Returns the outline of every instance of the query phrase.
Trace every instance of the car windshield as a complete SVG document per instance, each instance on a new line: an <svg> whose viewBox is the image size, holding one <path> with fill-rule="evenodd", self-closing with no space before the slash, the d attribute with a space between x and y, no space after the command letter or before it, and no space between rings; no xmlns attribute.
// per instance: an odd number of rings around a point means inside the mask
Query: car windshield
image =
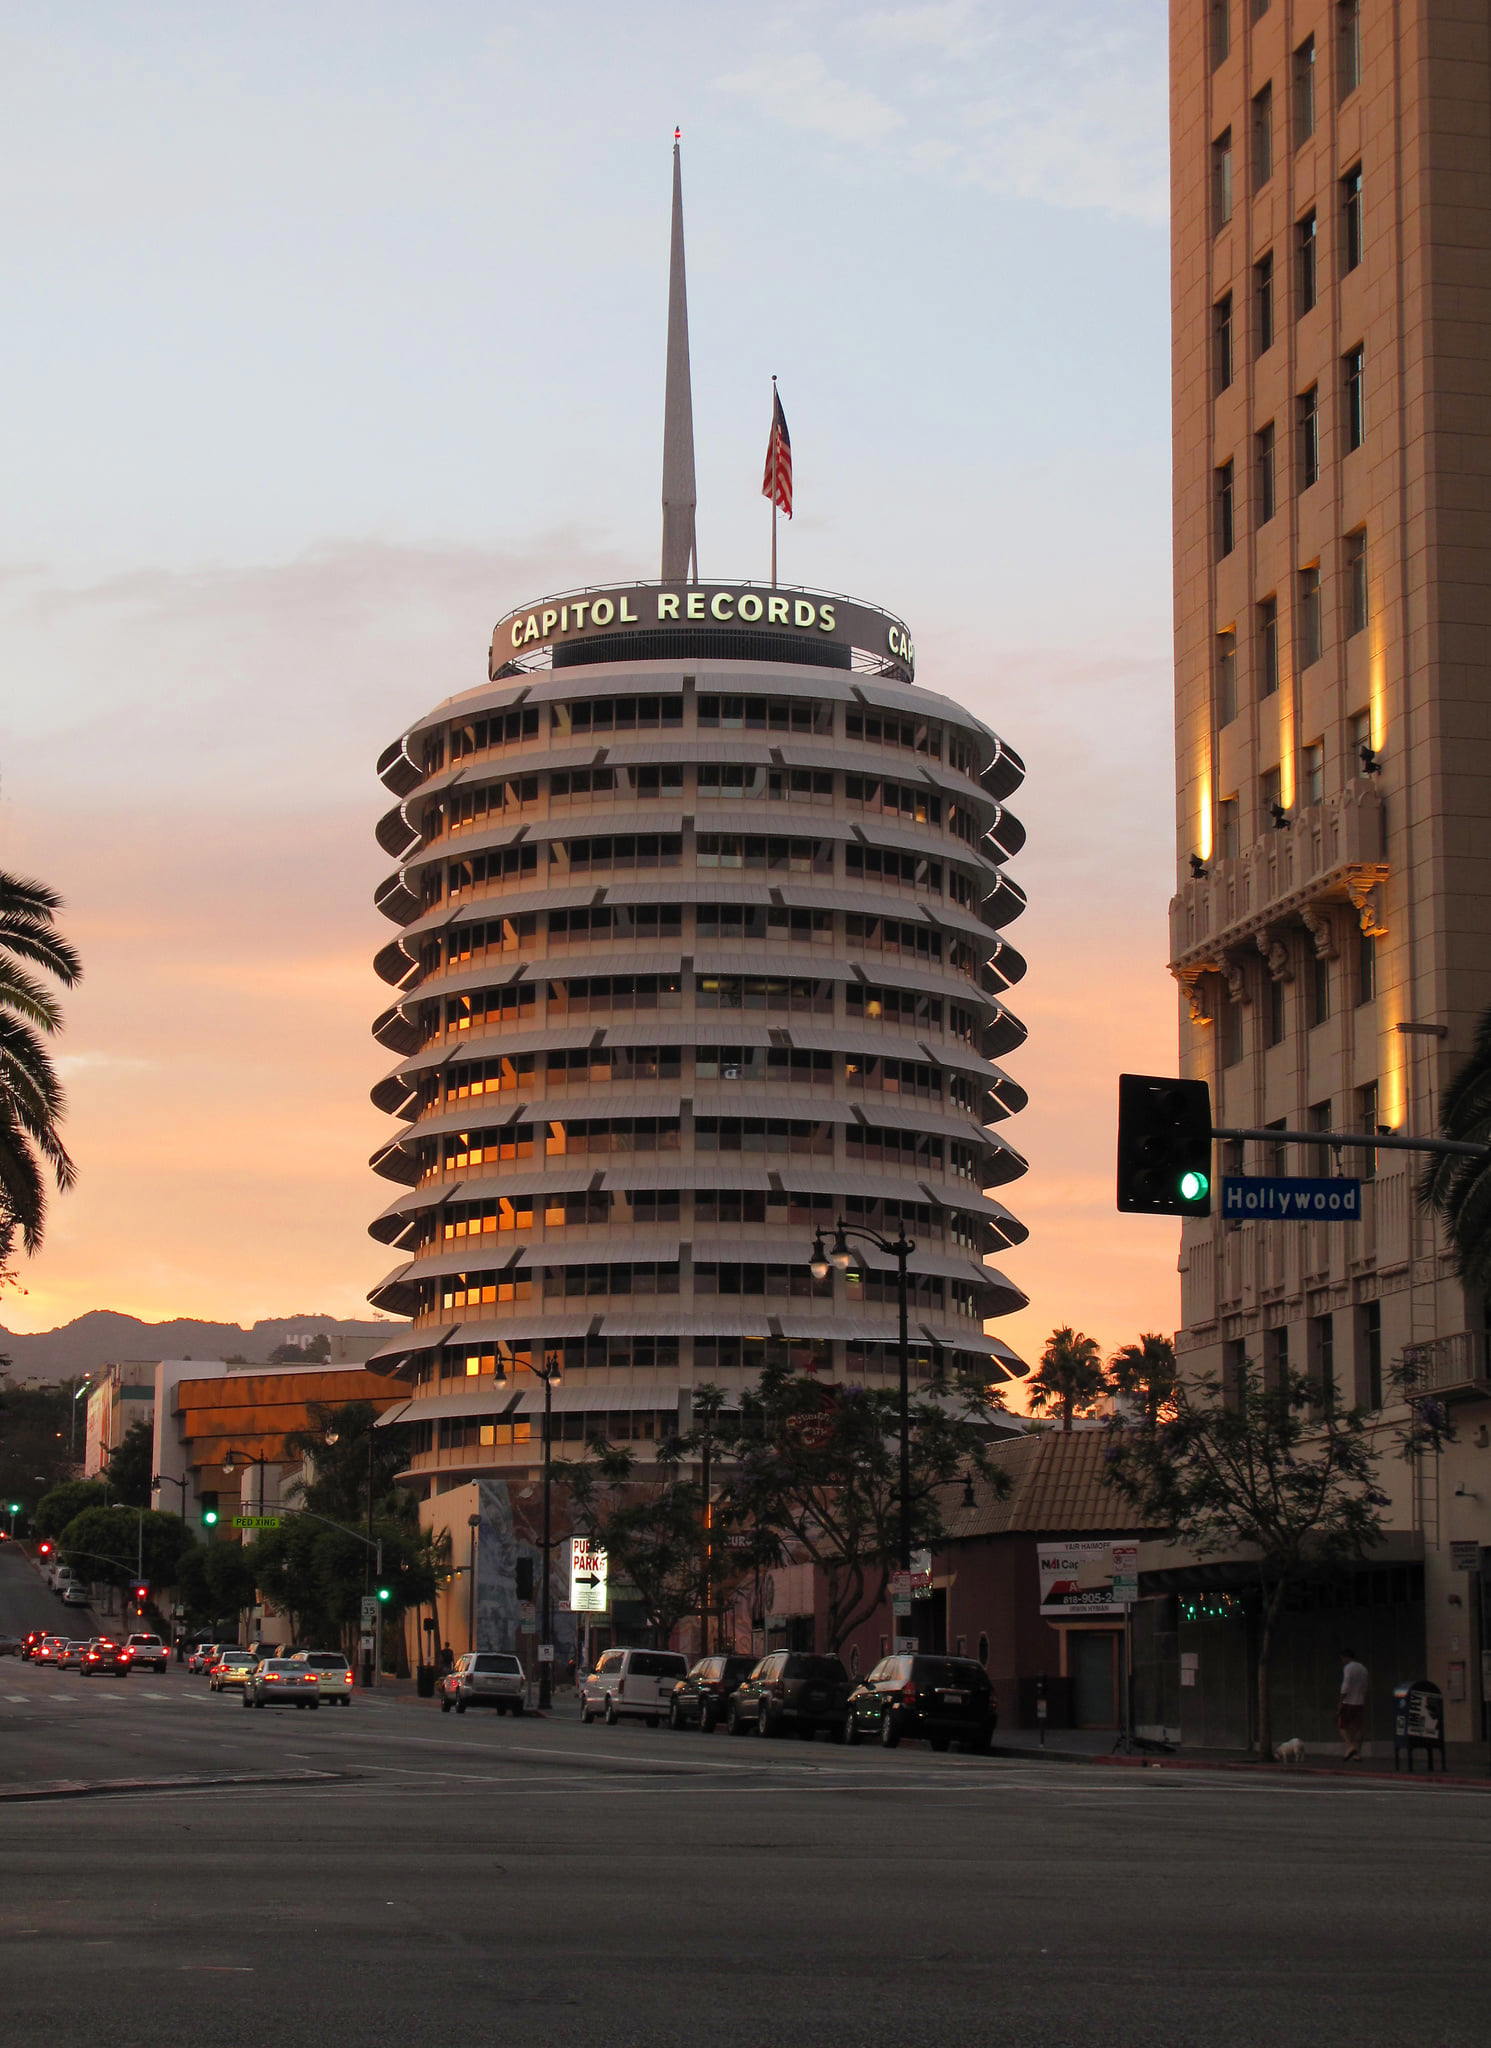
<svg viewBox="0 0 1491 2048"><path fill-rule="evenodd" d="M251 1653L244 1651L228 1651L223 1654L221 1662L232 1664L253 1664L256 1660Z"/></svg>
<svg viewBox="0 0 1491 2048"><path fill-rule="evenodd" d="M518 1674L521 1670L517 1657L510 1655L482 1653L475 1657L470 1668L478 1673L512 1675Z"/></svg>
<svg viewBox="0 0 1491 2048"><path fill-rule="evenodd" d="M265 1672L274 1673L297 1673L301 1667L288 1660L278 1659L264 1660L259 1668Z"/></svg>
<svg viewBox="0 0 1491 2048"><path fill-rule="evenodd" d="M683 1675L686 1669L686 1662L682 1655L675 1653L640 1651L632 1654L630 1669L639 1676L674 1677Z"/></svg>
<svg viewBox="0 0 1491 2048"><path fill-rule="evenodd" d="M801 1655L791 1658L788 1668L789 1675L814 1680L836 1682L848 1677L844 1667L836 1657L828 1657Z"/></svg>
<svg viewBox="0 0 1491 2048"><path fill-rule="evenodd" d="M316 1670L344 1670L348 1668L346 1658L340 1654L330 1653L308 1653L296 1661Z"/></svg>

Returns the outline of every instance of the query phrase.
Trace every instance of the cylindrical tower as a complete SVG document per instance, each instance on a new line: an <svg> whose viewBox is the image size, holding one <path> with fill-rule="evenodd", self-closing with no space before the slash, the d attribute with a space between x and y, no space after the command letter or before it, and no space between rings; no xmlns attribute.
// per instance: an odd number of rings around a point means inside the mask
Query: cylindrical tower
<svg viewBox="0 0 1491 2048"><path fill-rule="evenodd" d="M995 1130L1025 1099L994 1062L1025 1036L1001 998L1024 964L1000 933L1024 903L1003 867L1024 836L1003 803L1023 777L1019 756L954 702L916 686L909 634L891 615L821 593L740 585L645 583L549 598L500 622L485 685L436 707L386 752L379 773L399 799L377 830L398 865L377 900L399 931L375 963L398 995L373 1028L399 1061L373 1095L401 1124L372 1162L399 1190L372 1230L403 1257L371 1299L413 1323L379 1358L408 1377L416 1446L406 1479L434 1490L537 1462L543 1387L520 1363L559 1361L552 1430L561 1456L598 1431L637 1450L686 1419L692 1384L738 1386L771 1358L848 1383L890 1384L898 1366L893 1263L874 1256L823 1283L807 1270L813 1231L838 1219L913 1237L912 1370L919 1383L976 1361L994 1383L1024 1369L982 1326L1024 1299L986 1259L1026 1235L995 1195L1025 1164Z"/></svg>

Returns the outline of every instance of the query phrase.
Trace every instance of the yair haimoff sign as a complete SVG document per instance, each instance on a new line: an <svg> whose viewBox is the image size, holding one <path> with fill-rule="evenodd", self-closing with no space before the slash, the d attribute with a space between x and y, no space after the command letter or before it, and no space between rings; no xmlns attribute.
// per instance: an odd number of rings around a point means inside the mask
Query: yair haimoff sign
<svg viewBox="0 0 1491 2048"><path fill-rule="evenodd" d="M642 583L564 594L508 614L495 627L491 652L492 671L537 650L598 637L690 628L732 628L788 636L811 645L856 649L878 659L907 683L914 678L915 649L905 624L891 614L835 595L743 584L654 584Z"/></svg>

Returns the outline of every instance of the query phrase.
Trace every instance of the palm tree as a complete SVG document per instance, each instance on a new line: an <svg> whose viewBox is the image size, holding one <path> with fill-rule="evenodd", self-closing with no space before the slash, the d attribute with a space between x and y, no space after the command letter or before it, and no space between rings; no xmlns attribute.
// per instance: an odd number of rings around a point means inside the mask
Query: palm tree
<svg viewBox="0 0 1491 2048"><path fill-rule="evenodd" d="M1172 1340L1160 1333L1143 1333L1136 1341L1121 1347L1109 1360L1109 1385L1114 1393L1142 1404L1144 1425L1152 1429L1173 1399L1177 1377L1175 1352Z"/></svg>
<svg viewBox="0 0 1491 2048"><path fill-rule="evenodd" d="M1025 1382L1030 1412L1054 1411L1060 1415L1063 1433L1070 1432L1075 1416L1090 1416L1105 1388L1099 1348L1096 1341L1065 1326L1054 1330L1044 1347L1038 1370Z"/></svg>
<svg viewBox="0 0 1491 2048"><path fill-rule="evenodd" d="M72 1186L76 1171L58 1133L65 1099L43 1036L60 1030L63 1015L55 997L22 963L43 968L68 988L82 975L78 954L55 928L54 914L61 906L60 896L39 882L0 872L0 1264L8 1258L18 1232L27 1251L34 1254L42 1244L47 1202L45 1168L49 1167L60 1192Z"/></svg>
<svg viewBox="0 0 1491 2048"><path fill-rule="evenodd" d="M1461 1277L1471 1286L1491 1291L1491 1159L1449 1155L1434 1158L1418 1180L1418 1201L1440 1217L1447 1230ZM1486 1011L1478 1024L1473 1051L1444 1091L1440 1113L1440 1132L1447 1139L1491 1145L1491 1010Z"/></svg>

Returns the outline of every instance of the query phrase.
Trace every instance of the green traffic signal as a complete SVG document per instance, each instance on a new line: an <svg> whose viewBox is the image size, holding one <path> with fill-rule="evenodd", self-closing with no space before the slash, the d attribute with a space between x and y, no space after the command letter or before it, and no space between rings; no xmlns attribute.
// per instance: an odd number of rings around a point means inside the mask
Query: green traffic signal
<svg viewBox="0 0 1491 2048"><path fill-rule="evenodd" d="M376 1596L379 1601L383 1603L388 1603L391 1599L391 1588L384 1586L380 1586L376 1592Z"/></svg>
<svg viewBox="0 0 1491 2048"><path fill-rule="evenodd" d="M1183 1174L1180 1179L1179 1188L1182 1199L1188 1202L1199 1202L1208 1195L1210 1186L1209 1178L1206 1174L1193 1170Z"/></svg>
<svg viewBox="0 0 1491 2048"><path fill-rule="evenodd" d="M217 1509L204 1509L202 1517L204 1526L213 1526L218 1523L219 1515Z"/></svg>
<svg viewBox="0 0 1491 2048"><path fill-rule="evenodd" d="M8 1512L12 1515L17 1515L21 1512L22 1504L18 1502L12 1502L8 1504Z"/></svg>

